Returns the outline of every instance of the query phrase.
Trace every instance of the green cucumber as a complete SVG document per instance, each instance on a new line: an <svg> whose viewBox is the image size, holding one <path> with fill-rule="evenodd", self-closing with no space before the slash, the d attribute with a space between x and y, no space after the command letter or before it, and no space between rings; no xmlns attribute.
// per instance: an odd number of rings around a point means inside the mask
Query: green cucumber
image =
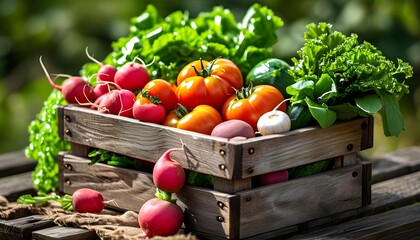
<svg viewBox="0 0 420 240"><path fill-rule="evenodd" d="M289 75L290 65L284 61L280 59L274 58L269 58L258 63L254 66L248 74L246 78L246 84L248 87L251 83L253 86L267 84L275 87L283 94L284 98L288 98L291 96L286 92L286 88L290 85L294 83L293 78Z"/></svg>
<svg viewBox="0 0 420 240"><path fill-rule="evenodd" d="M290 105L287 110L287 113L291 120L291 130L292 130L305 127L310 125L313 121L314 120L309 109L307 105L297 104L293 104L295 105Z"/></svg>

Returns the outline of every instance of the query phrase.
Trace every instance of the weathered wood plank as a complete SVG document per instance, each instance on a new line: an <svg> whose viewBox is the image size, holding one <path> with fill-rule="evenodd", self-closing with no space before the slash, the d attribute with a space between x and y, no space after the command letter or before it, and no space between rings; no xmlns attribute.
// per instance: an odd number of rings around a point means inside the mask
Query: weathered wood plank
<svg viewBox="0 0 420 240"><path fill-rule="evenodd" d="M26 172L33 171L36 165L36 161L26 158L23 151L14 151L16 152L12 152L0 155L0 178L17 174Z"/></svg>
<svg viewBox="0 0 420 240"><path fill-rule="evenodd" d="M155 197L154 195L156 190L151 174L128 169L120 168L102 164L98 164L90 165L90 161L86 159L68 154L64 154L59 160L60 167L62 173L60 182L63 182L61 191L65 193L72 194L77 188L87 187L101 192L105 200L113 200L109 207L126 210L139 211L140 207L148 200ZM185 209L185 223L189 228L195 232L210 232L216 236L231 236L235 234L234 230L238 229L236 224L238 217L234 215L239 211L232 211L233 207L238 206L238 202L235 195L231 195L207 189L189 186L185 186L181 191L175 195L178 204Z"/></svg>
<svg viewBox="0 0 420 240"><path fill-rule="evenodd" d="M94 240L99 239L95 232L90 231L86 229L84 229L72 227L54 226L54 227L47 228L35 231L32 234L32 239L35 240Z"/></svg>
<svg viewBox="0 0 420 240"><path fill-rule="evenodd" d="M248 177L262 174L266 172L290 168L322 160L344 155L353 156L352 154L367 148L368 146L362 145L362 139L368 129L361 126L366 126L369 122L368 118L363 118L350 121L340 122L328 128L323 129L319 128L304 128L278 135L274 135L264 136L266 141L261 141L257 138L251 138L242 144L243 149L242 168L242 177Z"/></svg>
<svg viewBox="0 0 420 240"><path fill-rule="evenodd" d="M358 219L337 225L294 236L288 239L418 239L420 228L420 204L414 204L379 214Z"/></svg>
<svg viewBox="0 0 420 240"><path fill-rule="evenodd" d="M4 221L0 221L0 239L9 240L32 239L32 232L41 229L47 228L55 225L53 221L45 218L45 216L39 215L32 215L30 216L12 220Z"/></svg>
<svg viewBox="0 0 420 240"><path fill-rule="evenodd" d="M371 146L367 140L371 122L368 118L362 118L349 121L339 122L328 128L311 127L299 129L283 134L257 137L241 141L231 141L227 139L213 137L206 135L150 123L140 122L134 119L107 114L103 114L93 110L69 105L60 108L60 129L65 132L60 134L66 141L91 147L103 149L146 161L155 162L169 148L180 147L182 139L186 153L174 153L173 158L179 162L185 168L219 177L230 179L247 178L265 173L302 165L313 162L358 152ZM319 145L325 146L319 149Z"/></svg>
<svg viewBox="0 0 420 240"><path fill-rule="evenodd" d="M362 167L360 164L337 169L308 177L300 178L280 183L238 193L240 196L240 213L241 219L239 225L241 229L241 238L248 237L254 235L297 224L307 221L323 217L332 215L352 209L360 208L362 204Z"/></svg>
<svg viewBox="0 0 420 240"><path fill-rule="evenodd" d="M405 148L398 151L386 154L369 159L373 163L372 178L372 183L376 183L382 181L400 176L417 171L420 171L420 147L408 147L410 148Z"/></svg>
<svg viewBox="0 0 420 240"><path fill-rule="evenodd" d="M34 194L35 192L32 182L32 172L25 172L27 173L23 173L7 177L1 178L0 179L0 194L8 199L8 201L14 201L20 196L24 194Z"/></svg>
<svg viewBox="0 0 420 240"><path fill-rule="evenodd" d="M127 156L152 162L156 162L159 158L167 149L181 146L181 139L187 154L175 154L171 155L185 168L193 170L199 168L202 172L217 176L228 178L232 178L233 174L233 166L237 145L233 144L227 144L227 139L220 138L219 141L214 141L214 138L206 135L150 123L141 122L135 119L127 118L109 114L103 114L93 110L69 105L60 108L60 116L59 120L63 133L60 134L65 140L70 142L114 152ZM197 139L201 140L197 145ZM220 168L221 164L225 167Z"/></svg>
<svg viewBox="0 0 420 240"><path fill-rule="evenodd" d="M387 210L413 203L420 200L420 171L409 174L400 177L377 183L372 185L372 203L369 205L360 209L358 214L361 216L370 215L378 213L387 211Z"/></svg>
<svg viewBox="0 0 420 240"><path fill-rule="evenodd" d="M78 189L84 187L89 187L101 192L106 200L113 200L117 202L124 202L124 210L133 210L138 211L140 207L149 199L154 197L155 189L151 174L141 174L137 171L100 164L90 165L90 161L86 159L68 154L65 154L62 160L59 161L61 176L60 182L62 183L60 191L71 194Z"/></svg>

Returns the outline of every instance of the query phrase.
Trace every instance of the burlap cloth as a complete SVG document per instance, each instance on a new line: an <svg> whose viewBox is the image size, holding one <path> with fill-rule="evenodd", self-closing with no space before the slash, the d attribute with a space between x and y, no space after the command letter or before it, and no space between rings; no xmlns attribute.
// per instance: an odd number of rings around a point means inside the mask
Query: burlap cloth
<svg viewBox="0 0 420 240"><path fill-rule="evenodd" d="M127 211L121 214L106 210L99 214L94 214L86 213L84 214L66 211L62 209L61 205L55 202L51 201L45 203L32 205L13 203L8 202L6 198L0 196L0 219L4 219L6 220L19 218L31 215L44 215L46 219L50 219L56 224L60 226L67 226L83 228L91 231L95 231L100 238L106 240L123 240L142 239L143 233L138 223L138 213L131 211ZM189 234L185 234L181 231L180 233L170 237L155 237L152 239L186 239L191 240L198 239L193 235Z"/></svg>

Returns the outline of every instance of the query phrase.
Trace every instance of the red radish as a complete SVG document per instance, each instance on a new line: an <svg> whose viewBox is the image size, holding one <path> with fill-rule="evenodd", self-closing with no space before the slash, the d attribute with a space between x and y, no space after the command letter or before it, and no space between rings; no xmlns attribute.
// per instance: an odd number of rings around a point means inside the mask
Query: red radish
<svg viewBox="0 0 420 240"><path fill-rule="evenodd" d="M98 83L97 85L93 87L93 93L96 99L97 99L103 95L109 92L110 92L110 88L109 84L103 83Z"/></svg>
<svg viewBox="0 0 420 240"><path fill-rule="evenodd" d="M166 151L160 158L156 163L153 169L153 179L154 183L157 188L166 192L173 193L179 192L185 184L185 172L181 165L176 161L172 160L170 157L171 152L176 151L184 151L184 148L171 148Z"/></svg>
<svg viewBox="0 0 420 240"><path fill-rule="evenodd" d="M133 91L140 89L141 89L150 81L150 77L148 73L144 64L142 64L135 62L128 62L118 69L116 73L114 78L114 82L122 88L125 89Z"/></svg>
<svg viewBox="0 0 420 240"><path fill-rule="evenodd" d="M144 91L142 90L136 98L137 99L134 104L132 110L134 118L145 122L150 122L159 124L163 122L166 116L166 112L164 107L161 102L157 97L153 97L149 96L148 91Z"/></svg>
<svg viewBox="0 0 420 240"><path fill-rule="evenodd" d="M97 73L97 81L114 82L114 78L117 71L117 69L113 66L108 64L104 65L104 64L91 56L88 52L88 48L86 48L86 54L90 60L100 65L100 68Z"/></svg>
<svg viewBox="0 0 420 240"><path fill-rule="evenodd" d="M72 202L73 208L76 212L83 213L100 213L107 204L107 202L105 202L101 193L97 191L87 188L83 188L76 190L72 195Z"/></svg>
<svg viewBox="0 0 420 240"><path fill-rule="evenodd" d="M42 61L42 57L40 57L39 60L42 68L49 81L50 85L54 88L62 92L64 98L68 103L73 104L80 103L78 104L89 103L95 101L95 97L93 93L93 87L81 77L76 76L72 76L65 80L62 86L56 85L51 78L49 74Z"/></svg>
<svg viewBox="0 0 420 240"><path fill-rule="evenodd" d="M135 97L136 97L134 93L128 90L124 89L118 90L112 90L108 93L104 95L98 106L98 110L103 113L108 113L116 115L128 117L133 118L132 112L132 108L135 101Z"/></svg>
<svg viewBox="0 0 420 240"><path fill-rule="evenodd" d="M144 237L165 236L170 236L176 234L182 226L184 216L181 208L176 204L169 201L162 200L158 198L152 198L143 204L139 212L138 219L139 224L141 228L145 233Z"/></svg>
<svg viewBox="0 0 420 240"><path fill-rule="evenodd" d="M285 170L281 170L273 172L263 174L258 176L259 183L262 185L266 185L283 182L288 180L288 171L286 168Z"/></svg>

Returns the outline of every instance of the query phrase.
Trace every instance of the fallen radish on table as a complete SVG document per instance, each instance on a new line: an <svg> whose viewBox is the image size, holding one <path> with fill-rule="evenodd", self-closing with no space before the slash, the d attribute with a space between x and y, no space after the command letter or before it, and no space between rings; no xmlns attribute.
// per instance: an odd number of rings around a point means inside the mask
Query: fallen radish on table
<svg viewBox="0 0 420 240"><path fill-rule="evenodd" d="M55 194L45 195L36 196L34 197L29 194L23 195L18 198L17 202L21 204L34 204L43 203L49 201L55 201L60 203L64 210L72 210L76 212L83 213L100 213L106 205L113 201L104 201L102 194L100 192L87 188L81 188L77 190L71 195L67 195L61 196Z"/></svg>
<svg viewBox="0 0 420 240"><path fill-rule="evenodd" d="M271 111L264 113L259 119L257 123L257 128L258 130L261 135L265 135L276 134L285 132L290 131L291 126L291 122L290 118L285 112L277 110L276 109L287 100L287 99L281 102Z"/></svg>
<svg viewBox="0 0 420 240"><path fill-rule="evenodd" d="M100 213L107 204L107 202L105 202L101 193L97 191L87 188L82 188L75 191L72 196L72 204L74 211L81 213Z"/></svg>
<svg viewBox="0 0 420 240"><path fill-rule="evenodd" d="M139 212L138 219L139 224L145 235L141 237L167 236L175 235L180 229L183 223L184 217L182 209L175 203L170 201L166 201L158 198L152 198L143 204Z"/></svg>

